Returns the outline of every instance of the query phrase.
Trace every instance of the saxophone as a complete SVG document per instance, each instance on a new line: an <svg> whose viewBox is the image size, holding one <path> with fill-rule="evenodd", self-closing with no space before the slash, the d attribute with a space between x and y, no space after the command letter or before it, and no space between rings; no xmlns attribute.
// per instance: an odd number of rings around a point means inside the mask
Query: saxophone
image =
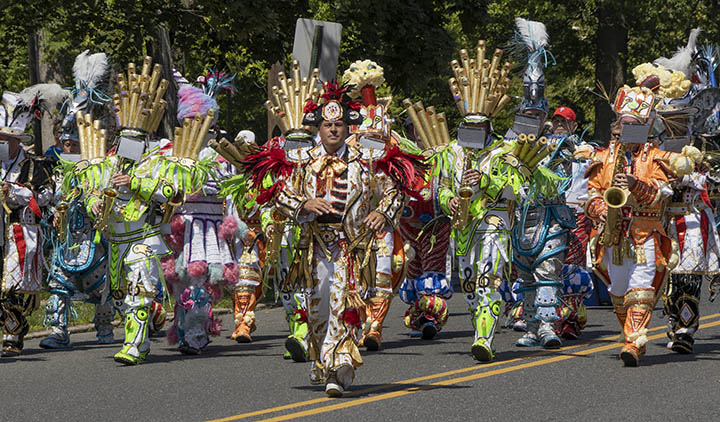
<svg viewBox="0 0 720 422"><path fill-rule="evenodd" d="M99 232L105 231L107 229L109 217L112 211L115 199L118 195L118 191L111 187L112 181L112 177L119 172L122 167L124 161L123 157L118 156L116 164L110 175L110 178L107 187L102 190L101 201L102 199L101 211L100 215L97 219L95 225L95 230Z"/></svg>
<svg viewBox="0 0 720 422"><path fill-rule="evenodd" d="M605 224L599 241L601 246L610 247L620 243L620 234L622 219L621 208L626 205L630 194L628 190L615 186L610 186L604 193L603 198L607 206L607 215ZM625 148L623 143L617 143L618 146L615 155L615 161L611 180L614 180L616 175L624 172L624 154Z"/></svg>
<svg viewBox="0 0 720 422"><path fill-rule="evenodd" d="M68 215L69 205L66 201L61 201L56 207L58 221L57 226L57 231L58 239L60 243L64 243L67 237L67 219Z"/></svg>
<svg viewBox="0 0 720 422"><path fill-rule="evenodd" d="M458 206L452 220L452 229L459 230L463 230L468 223L469 217L469 210L471 203L471 199L474 193L472 186L465 181L465 172L471 168L471 160L468 156L468 152L465 150L464 167L465 171L463 172L462 183L458 189L457 196L459 200Z"/></svg>

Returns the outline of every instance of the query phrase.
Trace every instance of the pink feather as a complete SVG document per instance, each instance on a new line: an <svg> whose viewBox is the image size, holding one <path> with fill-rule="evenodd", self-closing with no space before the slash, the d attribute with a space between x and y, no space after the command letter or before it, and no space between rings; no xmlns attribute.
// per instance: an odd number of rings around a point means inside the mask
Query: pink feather
<svg viewBox="0 0 720 422"><path fill-rule="evenodd" d="M195 261L188 264L188 274L193 278L200 278L204 277L207 273L208 266L205 261Z"/></svg>
<svg viewBox="0 0 720 422"><path fill-rule="evenodd" d="M171 255L161 259L161 265L163 273L168 285L168 287L170 290L172 285L179 282L179 278L177 273L175 269L175 256Z"/></svg>
<svg viewBox="0 0 720 422"><path fill-rule="evenodd" d="M220 226L219 231L219 235L221 239L228 241L232 240L235 236L237 234L238 226L237 220L232 216L226 216Z"/></svg>
<svg viewBox="0 0 720 422"><path fill-rule="evenodd" d="M224 267L223 272L223 277L227 284L231 286L235 285L238 281L240 276L238 268L236 264L229 264Z"/></svg>

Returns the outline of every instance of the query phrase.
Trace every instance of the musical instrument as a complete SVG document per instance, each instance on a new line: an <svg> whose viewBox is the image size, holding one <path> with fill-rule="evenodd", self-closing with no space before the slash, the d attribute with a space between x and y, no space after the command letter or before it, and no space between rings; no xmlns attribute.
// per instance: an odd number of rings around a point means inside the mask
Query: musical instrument
<svg viewBox="0 0 720 422"><path fill-rule="evenodd" d="M67 237L67 221L69 205L66 201L61 201L56 207L58 217L57 230L58 240L63 244Z"/></svg>
<svg viewBox="0 0 720 422"><path fill-rule="evenodd" d="M452 217L452 228L456 230L463 230L468 223L469 219L469 210L471 203L471 199L474 193L472 186L465 182L465 174L471 167L471 160L467 155L467 150L464 161L464 170L461 184L458 189L457 195L458 199L458 205L456 210Z"/></svg>
<svg viewBox="0 0 720 422"><path fill-rule="evenodd" d="M627 204L630 195L629 190L615 186L610 186L604 193L603 198L607 206L607 216L599 241L601 246L608 247L618 245L621 240L621 227L622 219L621 208ZM625 148L623 143L616 143L617 149L615 156L615 161L611 180L614 180L616 175L624 172L625 163L624 162L624 154Z"/></svg>

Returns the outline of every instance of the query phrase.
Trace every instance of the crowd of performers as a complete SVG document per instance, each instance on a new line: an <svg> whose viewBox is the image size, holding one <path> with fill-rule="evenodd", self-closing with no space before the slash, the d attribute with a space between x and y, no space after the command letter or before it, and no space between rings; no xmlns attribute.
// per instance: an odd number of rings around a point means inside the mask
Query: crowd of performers
<svg viewBox="0 0 720 422"><path fill-rule="evenodd" d="M124 318L124 340L114 359L129 366L143 362L150 351L149 337L165 327L168 341L185 354L200 354L221 328L212 308L228 292L233 299L234 327L230 337L240 343L253 342L256 306L270 286L284 307L289 328L285 358L311 363L310 380L336 397L350 386L363 360L359 349L380 350L384 320L395 295L408 306L403 320L411 335L432 340L447 323L455 273L468 307L474 338L469 342L472 358L485 363L495 359L494 335L501 324L522 332L516 346L558 348L564 339L577 339L588 321L583 301L593 293L594 280L606 283L624 339L620 357L626 366L637 366L645 350L647 328L656 302L662 297L670 324L668 349L692 354L703 280L717 293L720 250L716 224L718 125L717 48L697 45L698 29L674 56L634 67L634 81L618 90L610 105L617 116L608 139L588 143L579 132L575 111L566 106L550 107L545 96L545 69L551 56L544 24L518 18L510 48L493 50L482 41L450 63L450 90L460 116L454 140L446 116L419 101L403 100L403 115L389 116L390 98L376 98L375 89L385 83L381 66L369 60L355 62L343 73L342 84L320 83L317 69L303 78L297 61L287 73L279 73L266 107L282 135L260 142L247 130L229 141L217 123L220 110L215 98L222 90L234 90L231 75L211 70L192 84L176 70L167 73L149 57L114 76L106 54L85 52L76 57L72 92L53 85L35 85L18 94L4 92L0 109L2 264L0 327L3 331L2 356L18 356L29 329L27 314L40 306L39 293L48 289L44 322L52 331L39 345L50 349L71 347L69 329L75 301L93 302L98 343L113 343L113 321L118 313ZM58 131L62 154L37 158L23 149L30 120L61 103L65 117ZM502 135L493 123L500 112L512 106L513 67L521 69L522 93L512 126ZM177 126L165 137L155 137L167 109L166 92L178 92ZM166 307L173 302L172 319L166 322Z"/></svg>

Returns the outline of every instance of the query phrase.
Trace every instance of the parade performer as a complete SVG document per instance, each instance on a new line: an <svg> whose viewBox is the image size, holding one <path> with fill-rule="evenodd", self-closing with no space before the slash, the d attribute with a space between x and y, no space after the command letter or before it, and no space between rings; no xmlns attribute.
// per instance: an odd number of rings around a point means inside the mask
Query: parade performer
<svg viewBox="0 0 720 422"><path fill-rule="evenodd" d="M594 153L594 147L586 143L575 133L578 127L575 112L570 107L562 106L555 110L551 119L553 137L557 137L574 146L570 175L570 183L565 193L566 203L573 213L577 226L569 232L568 237L569 242L567 254L561 274L563 284L560 295L559 318L555 323L556 333L565 339L578 339L587 323L587 311L582 301L591 296L594 290L594 285L587 261L587 247L592 226L591 221L585 217L583 205L587 199L587 180L584 176Z"/></svg>
<svg viewBox="0 0 720 422"><path fill-rule="evenodd" d="M548 36L543 23L516 18L517 29L512 50L526 63L523 76L524 94L512 130L519 135L514 147L520 158L533 172L532 179L527 181L527 190L515 210L512 234L513 266L522 282L517 292L522 293L522 317L528 330L515 344L521 347L541 345L546 348L560 348L561 341L554 331L554 321L558 319L559 289L563 286L561 272L566 255L569 231L575 227L575 219L565 203L564 191L569 183L570 166L574 145L565 138L541 136L548 111L548 104L544 95L545 83L544 70L545 58L552 55L547 50ZM522 135L527 135L523 143Z"/></svg>
<svg viewBox="0 0 720 422"><path fill-rule="evenodd" d="M44 324L51 327L51 333L39 343L41 347L51 349L70 347L69 323L72 313L72 301L82 300L93 304L95 309L94 322L98 344L108 344L114 341L112 320L115 312L110 296L109 281L106 276L107 264L107 242L102 236L99 242L95 242L96 232L82 200L80 182L71 171L78 160L71 160L81 149L76 118L76 112L101 115L104 103L111 100L103 92L109 81L111 71L107 56L103 53L90 54L87 50L77 56L73 68L75 87L71 94L71 100L62 123L61 141L70 141L73 148L61 157L61 179L56 193L54 224L56 231L48 281L48 288L51 294L46 303Z"/></svg>
<svg viewBox="0 0 720 422"><path fill-rule="evenodd" d="M263 291L262 278L262 271L265 259L265 240L263 236L261 219L262 207L257 201L257 189L250 189L241 202L236 202L234 207L228 207L227 212L237 220L239 231L235 243L235 250L238 256L238 278L230 288L233 293L234 316L235 328L230 337L240 343L252 342L251 334L256 328L255 310ZM254 132L246 131L241 131L235 139L236 144L256 145ZM241 180L248 184L247 178L243 177Z"/></svg>
<svg viewBox="0 0 720 422"><path fill-rule="evenodd" d="M308 358L309 337L306 296L300 288L286 282L290 268L296 257L300 228L293 219L289 219L277 210L272 199L263 197L264 209L262 218L263 230L267 241L263 273L271 280L275 291L284 308L290 332L285 342L284 358L300 362L307 362ZM267 148L289 152L294 149L313 146L313 132L303 122L303 108L308 101L316 102L319 95L317 88L319 73L317 68L312 71L309 79L300 77L300 63L294 59L289 73L279 72L277 78L279 84L271 89L273 93L265 104L270 114L281 131L281 136L270 139L267 144ZM260 182L265 189L278 182L287 183L289 174L273 173Z"/></svg>
<svg viewBox="0 0 720 422"><path fill-rule="evenodd" d="M358 145L369 148L383 150L387 146L401 146L401 137L390 129L391 120L387 108L388 104L387 99L378 99L375 92L384 82L383 68L373 61L367 59L354 62L343 74L343 81L350 89L348 93L350 99L362 102L359 111L362 121L359 125L350 125L351 136L347 140L348 145ZM382 346L382 328L393 298L405 276L406 264L404 242L396 228L377 233L374 245L375 246L376 268L375 295L367 298L365 308L361 315L363 319L361 345L372 351L378 351Z"/></svg>
<svg viewBox="0 0 720 422"><path fill-rule="evenodd" d="M449 80L450 88L463 119L459 125L457 142L451 143L441 172L438 196L443 211L452 218L453 234L462 287L475 331L474 342L470 350L474 358L483 362L494 360L494 337L500 313L501 299L498 289L501 283L509 278L509 264L511 259L510 238L510 216L516 196L520 193L520 185L529 176L529 172L520 170L521 163L509 153L511 146L494 132L491 121L511 100L506 93L510 86L510 63L499 66L503 51L498 49L486 60L486 43L481 40L476 47L477 56L473 61L466 50L460 50L460 62L454 60L451 64L455 77ZM432 113L417 107L413 117L416 129L423 128L419 138L429 139L436 124L428 125L422 122L426 114L434 120ZM442 139L450 139L443 124L442 130L435 132Z"/></svg>
<svg viewBox="0 0 720 422"><path fill-rule="evenodd" d="M168 156L158 153L170 141L162 140L159 147L149 150L150 135L156 131L162 119L167 104L163 98L169 82L160 77L161 67L158 63L152 68L152 59L146 56L140 73L136 73L135 64L129 64L127 74L122 73L117 76L117 92L113 98L113 108L119 133L112 151L105 158L105 131L101 130L99 121L91 121L90 116L78 116L81 144L84 135L89 141L89 150L80 152L85 158L74 167L77 177L85 178L85 205L94 218L97 232L105 231L109 245L108 269L112 296L116 306L125 307L125 337L123 347L113 358L118 362L130 365L138 364L145 360L150 348L148 336L155 312L153 299L158 295L158 283L164 284L160 260L171 253L161 231L163 224L168 222L176 207L182 204L184 197L203 184L203 173L195 160L202 144L198 139L204 139L214 118L210 110L204 120L198 113L192 120L188 119L175 132L175 145L185 145L182 150L176 149Z"/></svg>
<svg viewBox="0 0 720 422"><path fill-rule="evenodd" d="M0 153L2 185L0 192L0 226L2 233L0 244L2 251L2 277L0 285L0 327L4 332L1 357L19 356L24 346L24 338L30 329L26 316L36 307L42 286L44 261L42 246L44 239L41 222L46 214L45 210L54 195L53 182L51 176L53 162L45 158L34 157L23 151L20 142L32 140L32 135L25 133L26 127L35 114L52 107L53 99L58 90L63 91L59 86L36 86L23 90L24 96L9 92L3 93L0 109Z"/></svg>
<svg viewBox="0 0 720 422"><path fill-rule="evenodd" d="M650 75L639 82L640 86L633 88L625 86L618 91L613 108L619 117L617 125L621 132L621 140L611 141L608 149L597 152L587 173L588 179L589 198L586 204L586 215L595 222L590 245L595 272L608 284L616 315L624 333L624 344L619 355L626 366L637 366L641 356L645 353L646 335L653 308L666 277L666 272L674 267L677 262L676 248L663 227L663 201L671 196L670 180L688 174L694 168L695 162L691 157L700 153L694 147L683 146L683 154L663 152L648 141L655 116L656 97L649 88L660 79ZM681 83L674 84L663 95L680 87Z"/></svg>
<svg viewBox="0 0 720 422"><path fill-rule="evenodd" d="M441 170L448 164L450 138L444 113L436 113L434 107L425 108L420 101L412 105L409 99L403 102L411 116L407 140L403 140L403 149L411 153L428 157L426 161L431 170L425 179L416 181L415 189L420 193L420 197L411 197L401 216L398 230L402 238L409 246L407 257L407 275L399 290L400 299L410 306L405 314L404 321L405 325L412 330L411 335L419 335L426 339L432 339L446 324L449 314L447 301L453 294L452 284L447 276L447 257L450 247L450 237L451 229L446 215L441 211L438 194ZM417 127L432 127L433 131L427 132L420 130L424 137L419 137Z"/></svg>
<svg viewBox="0 0 720 422"><path fill-rule="evenodd" d="M360 123L359 104L347 101L344 89L328 83L324 89L321 105L310 101L306 104L303 125L319 126L321 145L292 150L278 155L272 150L265 150L247 157L247 161L281 167L289 178L275 183L267 192L274 195L276 209L288 218L294 219L302 229L296 253L286 283L306 291L310 334L310 356L314 361L311 372L311 383L325 383L328 396L339 396L353 381L356 367L362 364L357 341L361 324L360 313L365 305L364 298L374 293L375 269L373 246L377 231L387 230L394 225L404 201L404 193L422 166L417 157L403 153L397 147L381 150L345 145L349 124ZM372 209L374 198L378 205ZM255 177L265 177L261 172Z"/></svg>
<svg viewBox="0 0 720 422"><path fill-rule="evenodd" d="M162 265L168 288L175 301L173 325L168 332L168 343L178 344L180 352L186 354L199 354L210 342L209 336L220 334L220 322L213 314L213 306L222 298L223 284L234 285L237 281L237 260L234 249L239 224L235 217L226 213L224 198L219 194L221 182L235 173L235 169L207 145L207 139L196 139L199 145L188 144L184 139L185 123L182 132L176 135L172 155L182 157L191 156L196 148L201 148L196 164L208 169L209 176L201 188L187 195L183 204L177 207L170 222L171 234L165 237L174 253L163 259ZM218 106L213 94L217 94L219 89L233 89L224 82L229 78L217 72L211 72L202 79L204 89L191 86L179 72L174 71L174 79L178 86L178 108L177 117L179 122L191 121L197 116L213 116L209 135L213 137L212 128L219 115Z"/></svg>
<svg viewBox="0 0 720 422"><path fill-rule="evenodd" d="M708 193L709 173L706 165L700 163L704 158L698 155L693 173L678 178L672 183L673 194L666 208L668 235L677 243L678 263L671 271L664 297L665 310L670 327L668 348L679 353L693 353L694 335L698 328L700 315L699 304L703 277L712 278L720 273L720 243L713 210ZM710 69L699 59L695 65L690 61L697 52L695 45L700 29L691 30L689 42L669 59L659 58L652 65L646 63L635 68L633 72L638 84L653 76L663 79L668 75L681 87L692 80L702 81L698 76L705 71L704 83L691 84L685 94L682 89L670 96L665 88L660 103L655 108L665 127L659 138L662 142L660 148L669 152L679 151L686 145L692 144L694 137L694 128L703 126L702 115L707 116L717 103L719 94L709 83L711 78L707 71L714 73L714 69ZM661 84L649 87L659 97Z"/></svg>

